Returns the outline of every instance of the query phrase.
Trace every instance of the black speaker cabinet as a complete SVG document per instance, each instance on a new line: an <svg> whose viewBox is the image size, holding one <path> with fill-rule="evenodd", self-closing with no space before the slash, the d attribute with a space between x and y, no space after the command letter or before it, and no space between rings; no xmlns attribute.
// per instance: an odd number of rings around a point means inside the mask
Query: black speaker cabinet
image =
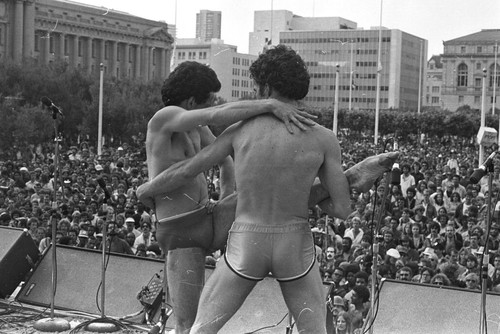
<svg viewBox="0 0 500 334"><path fill-rule="evenodd" d="M20 282L24 281L27 275L39 259L40 255L38 248L29 234L22 229L5 227L0 227L0 298L4 298L11 294L16 288Z"/></svg>
<svg viewBox="0 0 500 334"><path fill-rule="evenodd" d="M56 249L57 267L57 283L55 301L55 308L75 310L95 314L100 314L102 310L100 289L102 266L102 255L101 251L58 245ZM111 253L109 257L106 253L107 266L105 280L105 316L121 317L135 313L143 309L137 298L137 294L155 275L163 270L163 261L147 258ZM50 307L52 284L52 248L48 248L38 266L21 290L17 297L19 301L30 304Z"/></svg>

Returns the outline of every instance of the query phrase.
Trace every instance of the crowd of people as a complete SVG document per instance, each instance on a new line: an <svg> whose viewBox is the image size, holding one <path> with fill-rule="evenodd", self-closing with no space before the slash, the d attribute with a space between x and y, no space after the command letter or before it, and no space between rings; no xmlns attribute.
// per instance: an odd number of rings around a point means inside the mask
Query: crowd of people
<svg viewBox="0 0 500 334"><path fill-rule="evenodd" d="M492 186L489 190L487 174L476 184L470 183L470 175L478 167L477 146L467 140L453 138L443 139L415 138L398 142L400 177L392 180L388 192L382 179L367 193L351 193L351 214L345 221L330 217L317 208L311 208L309 220L317 249L316 255L324 282L332 285L327 301L329 312L329 332L348 333L362 326L369 310L371 271L373 262L372 245L376 237L379 244L378 276L406 281L479 290L482 284L481 265L487 242L490 259L487 269L487 289L500 292L500 227L497 222L497 198L500 187L500 166L495 165ZM54 180L54 154L51 147L41 145L27 149L29 153L4 155L0 165L0 225L27 229L42 254L50 245L52 223L57 225L56 243L91 249L101 249L103 227L107 226L109 251L139 256L159 258L163 256L155 237L155 217L153 212L136 199L135 189L148 179L142 142L123 144L118 147L104 147L101 156L97 155L93 147L85 143L60 150L58 177ZM343 167L348 168L368 156L380 153L385 149L371 144L369 139L349 140L342 138ZM217 201L220 190L220 183L216 169L206 173L211 201ZM488 204L491 199L491 218L488 236ZM215 264L218 256L209 256L206 263Z"/></svg>
<svg viewBox="0 0 500 334"><path fill-rule="evenodd" d="M486 271L487 290L500 292L500 227L497 222L500 166L496 160L492 167L492 186L489 190L489 174L484 175L477 183L471 182L470 176L479 167L478 148L470 141L453 138L441 139L414 138L412 142L398 143L400 152L399 168L391 178L377 182L369 193L351 193L351 214L345 221L326 216L316 210L310 210L310 222L317 247L327 251L317 252L324 281L331 283L327 304L331 313L327 324L330 333L350 333L361 327L369 311L373 261L372 244L378 242L379 248L377 260L379 278L389 278L404 281L476 290L480 290L483 284L482 273ZM364 156L381 153L384 148L377 149L368 143L351 144L343 142L345 168L347 168ZM489 261L487 266L480 265L487 250ZM488 204L491 199L490 221L488 221ZM486 153L497 149L493 145Z"/></svg>

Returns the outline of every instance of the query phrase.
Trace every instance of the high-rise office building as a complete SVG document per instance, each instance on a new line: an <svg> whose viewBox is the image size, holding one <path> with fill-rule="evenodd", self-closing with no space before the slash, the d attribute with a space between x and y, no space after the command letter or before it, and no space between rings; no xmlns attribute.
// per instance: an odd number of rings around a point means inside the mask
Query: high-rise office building
<svg viewBox="0 0 500 334"><path fill-rule="evenodd" d="M339 74L339 107L343 109L375 109L376 104L377 72L381 72L380 89L380 109L394 108L416 110L418 106L419 93L422 94L423 78L425 74L427 53L427 41L418 37L396 29L381 28L381 59L378 65L379 27L366 30L358 29L356 23L339 17L321 18L304 18L287 11L255 11L254 32L250 34L250 53L257 54L267 45L286 44L298 52L307 64L311 77L309 94L305 97L305 102L316 107L333 107L335 91L335 75Z"/></svg>
<svg viewBox="0 0 500 334"><path fill-rule="evenodd" d="M221 39L221 12L219 11L202 10L196 14L196 37L204 41L210 41L212 38Z"/></svg>

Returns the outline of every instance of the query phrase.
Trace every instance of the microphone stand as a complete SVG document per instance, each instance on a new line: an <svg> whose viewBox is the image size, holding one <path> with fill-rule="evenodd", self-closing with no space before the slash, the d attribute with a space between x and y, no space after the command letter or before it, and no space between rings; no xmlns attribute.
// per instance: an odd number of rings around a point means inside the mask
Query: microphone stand
<svg viewBox="0 0 500 334"><path fill-rule="evenodd" d="M481 278L482 282L481 289L480 320L479 332L480 334L487 333L486 301L486 296L488 277L489 251L489 239L491 223L491 207L492 203L491 199L492 195L492 189L494 166L492 161L486 165L486 172L488 175L488 190L489 194L488 199L487 206L486 227L487 225L486 234L486 240L482 256Z"/></svg>
<svg viewBox="0 0 500 334"><path fill-rule="evenodd" d="M376 312L375 310L377 294L378 266L379 242L377 238L380 229L380 225L385 213L386 202L391 184L392 176L392 169L386 172L384 180L384 192L381 201L380 209L377 217L375 230L373 234L372 255L373 255L371 290L371 294L370 309L369 316L370 322L366 321L365 325L369 323L369 332L373 334L373 324L375 320ZM391 140L394 141L394 138L390 138L385 141L383 151L385 153L387 145ZM376 208L376 199L377 189L375 189L374 213Z"/></svg>
<svg viewBox="0 0 500 334"><path fill-rule="evenodd" d="M73 331L84 329L91 332L97 332L101 333L104 332L108 333L126 329L124 325L117 320L109 318L105 316L105 285L107 261L106 260L107 238L107 223L103 224L102 234L103 234L101 243L102 247L101 279L101 317L99 318L84 322L78 325ZM110 233L111 239L114 236ZM111 248L111 241L110 246Z"/></svg>
<svg viewBox="0 0 500 334"><path fill-rule="evenodd" d="M38 330L44 332L61 332L70 329L70 325L67 320L59 318L54 318L55 297L57 284L57 270L56 239L57 223L52 219L52 238L51 242L52 252L52 273L51 277L52 281L51 296L51 303L50 318L44 318L37 321L33 327ZM52 107L52 114L55 138L54 140L55 144L54 155L54 180L53 184L54 188L53 201L57 204L57 183L59 164L59 143L61 140L58 134L57 116L59 113Z"/></svg>
<svg viewBox="0 0 500 334"><path fill-rule="evenodd" d="M371 301L369 318L371 319L369 329L371 334L374 331L372 326L375 319L376 314L375 309L377 294L377 283L378 278L377 274L378 268L379 242L377 238L380 228L381 221L383 218L385 212L386 200L388 196L390 186L390 182L392 178L392 171L388 171L385 176L384 183L384 192L382 200L381 198L381 203L376 225L373 237L373 259L372 270L371 293Z"/></svg>

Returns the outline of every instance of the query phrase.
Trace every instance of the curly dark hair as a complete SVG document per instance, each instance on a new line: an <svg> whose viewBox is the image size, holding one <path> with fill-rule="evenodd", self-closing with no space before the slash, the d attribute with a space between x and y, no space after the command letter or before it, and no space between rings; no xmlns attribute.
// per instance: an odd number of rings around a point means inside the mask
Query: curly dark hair
<svg viewBox="0 0 500 334"><path fill-rule="evenodd" d="M273 48L267 50L263 53L259 55L258 59L250 66L250 71L251 77L259 87L259 93L262 94L266 84L272 89L275 90L284 97L296 100L302 99L307 95L309 88L310 77L305 64L301 57L293 50L289 47L281 44Z"/></svg>
<svg viewBox="0 0 500 334"><path fill-rule="evenodd" d="M165 106L178 105L183 101L193 96L197 104L200 104L206 101L212 93L218 92L221 88L221 84L217 77L216 73L209 67L203 64L191 61L180 63L164 82L161 90L162 100Z"/></svg>

